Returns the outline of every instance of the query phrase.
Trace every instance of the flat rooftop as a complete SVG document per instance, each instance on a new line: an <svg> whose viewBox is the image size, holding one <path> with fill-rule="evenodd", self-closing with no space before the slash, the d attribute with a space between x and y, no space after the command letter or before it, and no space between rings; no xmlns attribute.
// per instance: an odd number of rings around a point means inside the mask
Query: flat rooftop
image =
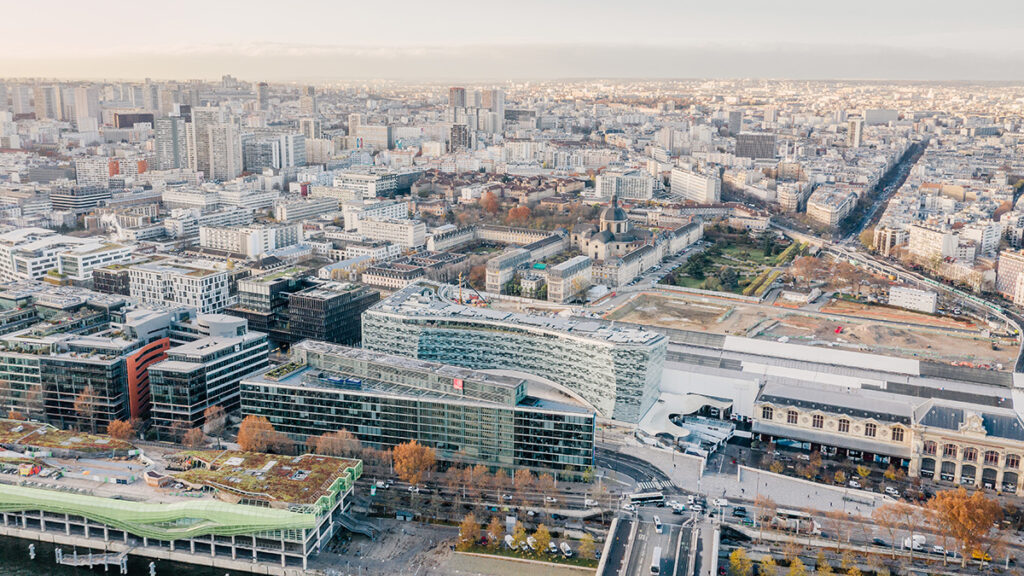
<svg viewBox="0 0 1024 576"><path fill-rule="evenodd" d="M489 308L462 305L445 298L439 293L456 287L423 281L409 285L369 309L414 318L446 318L459 320L488 322L560 332L585 338L627 345L643 345L652 344L665 338L662 334L636 325L618 325L614 322L598 319L565 317L557 315L545 315L508 312Z"/></svg>

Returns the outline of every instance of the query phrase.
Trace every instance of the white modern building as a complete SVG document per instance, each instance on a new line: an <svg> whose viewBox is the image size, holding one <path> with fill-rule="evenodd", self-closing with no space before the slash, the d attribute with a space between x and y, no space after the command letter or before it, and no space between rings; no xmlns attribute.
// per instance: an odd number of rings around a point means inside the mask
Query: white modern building
<svg viewBox="0 0 1024 576"><path fill-rule="evenodd" d="M403 201L385 200L386 201L374 202L345 203L342 207L346 231L353 231L359 229L359 220L372 219L384 220L391 219L400 220L409 218L408 203Z"/></svg>
<svg viewBox="0 0 1024 576"><path fill-rule="evenodd" d="M311 219L317 219L321 216L338 212L339 204L336 198L323 197L321 198L307 198L281 202L274 206L275 219L281 222L290 222Z"/></svg>
<svg viewBox="0 0 1024 576"><path fill-rule="evenodd" d="M710 204L719 203L721 199L721 179L714 175L704 175L680 168L674 168L671 173L671 192L685 199L701 204Z"/></svg>
<svg viewBox="0 0 1024 576"><path fill-rule="evenodd" d="M201 314L217 313L229 303L228 271L209 264L168 260L150 262L134 265L129 268L129 290L132 297L144 302L163 304L170 303L191 307Z"/></svg>
<svg viewBox="0 0 1024 576"><path fill-rule="evenodd" d="M903 286L894 286L890 288L889 299L889 305L927 313L935 313L937 309L937 294L932 291L927 291L915 289Z"/></svg>

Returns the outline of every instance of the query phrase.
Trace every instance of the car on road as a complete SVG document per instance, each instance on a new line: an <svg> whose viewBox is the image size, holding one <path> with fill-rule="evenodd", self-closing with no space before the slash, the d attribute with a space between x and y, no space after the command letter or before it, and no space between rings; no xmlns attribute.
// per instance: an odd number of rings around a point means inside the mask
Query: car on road
<svg viewBox="0 0 1024 576"><path fill-rule="evenodd" d="M696 497L693 495L689 495L687 498L687 503L688 505L692 505L696 502Z"/></svg>
<svg viewBox="0 0 1024 576"><path fill-rule="evenodd" d="M735 517L742 518L746 517L747 513L746 507L738 506L733 509L732 514Z"/></svg>
<svg viewBox="0 0 1024 576"><path fill-rule="evenodd" d="M544 499L545 503L552 504L557 503L557 499L553 497L549 496L545 496Z"/></svg>
<svg viewBox="0 0 1024 576"><path fill-rule="evenodd" d="M589 499L585 499L584 506L588 508L594 507L598 507L598 502L595 500L591 499L587 498Z"/></svg>
<svg viewBox="0 0 1024 576"><path fill-rule="evenodd" d="M858 489L862 487L860 483L856 480L850 480L848 484L850 488L856 488Z"/></svg>
<svg viewBox="0 0 1024 576"><path fill-rule="evenodd" d="M750 527L754 527L755 525L753 519L749 518L744 518L741 522L742 525Z"/></svg>
<svg viewBox="0 0 1024 576"><path fill-rule="evenodd" d="M681 505L681 503L676 500L672 499L674 500L670 500L666 503L669 507L674 508Z"/></svg>
<svg viewBox="0 0 1024 576"><path fill-rule="evenodd" d="M714 507L725 508L729 507L729 501L724 498L715 498L712 502Z"/></svg>
<svg viewBox="0 0 1024 576"><path fill-rule="evenodd" d="M420 488L418 486L410 485L407 490L412 493L418 493L420 492Z"/></svg>
<svg viewBox="0 0 1024 576"><path fill-rule="evenodd" d="M628 502L623 504L622 509L626 511L630 511L631 512L636 511L636 506Z"/></svg>
<svg viewBox="0 0 1024 576"><path fill-rule="evenodd" d="M872 543L877 546L885 547L889 547L889 543L885 541L885 540L881 538L876 537L872 539Z"/></svg>
<svg viewBox="0 0 1024 576"><path fill-rule="evenodd" d="M505 494L500 498L504 501L511 501L513 498L511 494Z"/></svg>
<svg viewBox="0 0 1024 576"><path fill-rule="evenodd" d="M884 490L886 494L894 498L899 498L900 496L900 492L895 488L890 486L886 486Z"/></svg>
<svg viewBox="0 0 1024 576"><path fill-rule="evenodd" d="M943 546L939 545L933 545L931 551L932 553L945 556L946 552L946 551Z"/></svg>
<svg viewBox="0 0 1024 576"><path fill-rule="evenodd" d="M699 514L703 512L703 507L700 503L696 503L691 506L690 510Z"/></svg>

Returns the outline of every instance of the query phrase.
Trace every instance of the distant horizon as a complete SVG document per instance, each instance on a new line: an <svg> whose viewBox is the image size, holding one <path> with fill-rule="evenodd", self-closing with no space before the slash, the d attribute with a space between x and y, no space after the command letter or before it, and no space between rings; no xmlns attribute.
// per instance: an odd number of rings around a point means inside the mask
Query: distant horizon
<svg viewBox="0 0 1024 576"><path fill-rule="evenodd" d="M391 0L386 11L372 5L324 0L301 0L285 8L266 0L210 2L181 0L172 7L151 1L100 0L87 4L70 0L53 0L45 12L27 3L10 5L0 10L11 25L0 38L0 77L79 79L215 79L226 73L256 81L290 82L351 81L370 79L402 81L535 80L594 78L663 79L757 79L973 82L1024 82L1024 51L1017 28L1024 6L1011 0L991 0L965 8L956 0L917 1L862 0L854 8L806 0L766 3L755 0L734 0L727 9L711 3L682 0L643 0L627 7L611 0L521 0L513 7L493 2Z"/></svg>

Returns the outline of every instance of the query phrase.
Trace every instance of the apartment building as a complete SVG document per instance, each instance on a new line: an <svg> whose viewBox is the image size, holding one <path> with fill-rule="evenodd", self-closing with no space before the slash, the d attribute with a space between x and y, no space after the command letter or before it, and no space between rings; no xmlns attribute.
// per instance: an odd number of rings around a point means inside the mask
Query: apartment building
<svg viewBox="0 0 1024 576"><path fill-rule="evenodd" d="M129 285L130 295L140 301L159 304L171 303L194 308L199 314L209 314L219 312L228 304L229 296L228 278L230 273L225 269L220 269L211 264L170 260L161 260L129 266Z"/></svg>
<svg viewBox="0 0 1024 576"><path fill-rule="evenodd" d="M714 175L704 175L680 168L674 168L671 173L670 185L672 193L680 196L684 199L701 204L712 204L721 202L721 179Z"/></svg>
<svg viewBox="0 0 1024 576"><path fill-rule="evenodd" d="M278 249L298 244L303 238L301 224L269 224L255 225L239 228L202 226L199 230L200 246L233 254L243 255L248 258L253 258L268 254Z"/></svg>

